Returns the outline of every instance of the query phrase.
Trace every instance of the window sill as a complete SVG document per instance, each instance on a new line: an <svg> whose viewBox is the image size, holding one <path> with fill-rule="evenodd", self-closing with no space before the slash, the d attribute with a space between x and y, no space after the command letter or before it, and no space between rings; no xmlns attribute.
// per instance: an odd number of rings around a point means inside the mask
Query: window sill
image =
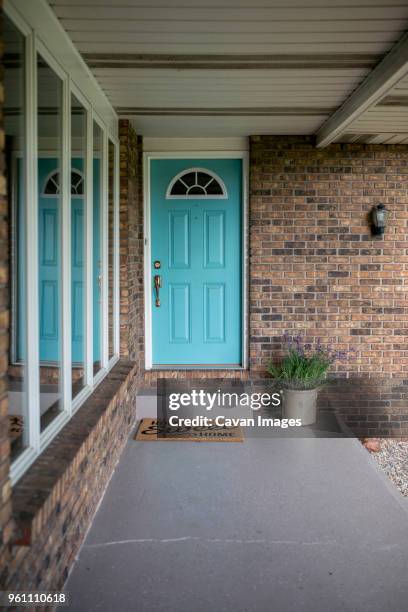
<svg viewBox="0 0 408 612"><path fill-rule="evenodd" d="M15 534L12 544L18 546L29 546L33 543L45 524L52 520L53 513L58 514L61 510L60 502L54 503L58 496L64 488L64 478L73 463L78 457L82 448L97 426L102 416L107 412L118 393L134 374L135 364L121 359L112 369L94 391L21 478L14 487L12 496L13 516L15 527Z"/></svg>

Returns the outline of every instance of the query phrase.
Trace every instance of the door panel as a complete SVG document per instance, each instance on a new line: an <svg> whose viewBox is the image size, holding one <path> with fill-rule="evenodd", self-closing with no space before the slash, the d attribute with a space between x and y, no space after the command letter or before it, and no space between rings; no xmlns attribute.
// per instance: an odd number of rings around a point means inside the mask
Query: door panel
<svg viewBox="0 0 408 612"><path fill-rule="evenodd" d="M242 161L237 159L161 159L151 161L151 231L152 235L151 254L152 321L153 335L153 365L241 366L242 336L241 286L242 268L241 245L242 167ZM180 172L193 168L207 170L221 179L227 191L227 198L221 197L214 181L208 189L211 195L187 199L180 196L166 197L168 186ZM155 305L156 298L153 279L155 275L161 275L160 306ZM186 185L190 188L194 180L194 173L186 178ZM183 186L178 183L178 194L182 193ZM200 188L194 188L193 194L200 194ZM155 268L154 262L160 262L160 269Z"/></svg>
<svg viewBox="0 0 408 612"><path fill-rule="evenodd" d="M217 284L213 283L204 285L204 342L225 342L225 285L221 283Z"/></svg>
<svg viewBox="0 0 408 612"><path fill-rule="evenodd" d="M39 307L40 323L39 327L40 341L39 349L41 362L59 363L61 350L60 313L61 303L60 299L61 287L61 223L60 196L47 195L43 196L42 191L49 176L58 169L56 158L38 159L38 186L39 190L38 211L39 255Z"/></svg>
<svg viewBox="0 0 408 612"><path fill-rule="evenodd" d="M220 268L224 267L225 247L225 213L222 211L204 211L204 230L205 234L204 239L204 268Z"/></svg>
<svg viewBox="0 0 408 612"><path fill-rule="evenodd" d="M72 265L71 266L71 299L72 311L71 315L72 337L72 360L73 364L83 364L84 360L84 319L83 315L84 307L84 223L84 197L71 197L71 231L72 233L71 246L72 251L71 256ZM82 160L79 160L81 166L76 165L76 168L82 171Z"/></svg>
<svg viewBox="0 0 408 612"><path fill-rule="evenodd" d="M182 269L190 267L190 231L191 233L190 215L190 211L171 211L169 214L169 219L168 223L169 229L169 267L175 269Z"/></svg>
<svg viewBox="0 0 408 612"><path fill-rule="evenodd" d="M181 283L175 284L173 283L169 285L169 310L170 332L170 343L186 343L190 342L191 310L190 285Z"/></svg>
<svg viewBox="0 0 408 612"><path fill-rule="evenodd" d="M58 342L58 303L58 284L56 280L47 280L43 277L40 283L40 337L43 342L51 343Z"/></svg>

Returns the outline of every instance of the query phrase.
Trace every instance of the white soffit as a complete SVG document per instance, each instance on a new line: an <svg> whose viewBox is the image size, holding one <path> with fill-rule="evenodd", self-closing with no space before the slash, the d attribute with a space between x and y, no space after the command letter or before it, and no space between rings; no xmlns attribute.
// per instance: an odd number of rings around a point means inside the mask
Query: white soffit
<svg viewBox="0 0 408 612"><path fill-rule="evenodd" d="M364 113L370 114L377 110L379 106L384 105L384 99L398 84L407 74L408 70L408 31L401 38L398 42L344 103L325 123L317 133L317 146L322 147L333 142L336 138L343 137L345 130L349 129L354 132L353 124L360 124L364 119ZM388 114L384 111L384 117ZM382 130L387 129L383 125Z"/></svg>
<svg viewBox="0 0 408 612"><path fill-rule="evenodd" d="M376 144L380 143L393 144L408 144L408 77L404 77L390 90L386 94L376 105L371 107L347 128L346 133L344 133L336 140L339 142L355 142Z"/></svg>
<svg viewBox="0 0 408 612"><path fill-rule="evenodd" d="M5 0L4 6L16 11L36 33L40 39L61 67L69 76L88 100L105 123L113 136L117 138L117 116L109 101L75 47L72 41L56 18L54 13L50 8L46 0ZM40 95L46 95L43 91Z"/></svg>
<svg viewBox="0 0 408 612"><path fill-rule="evenodd" d="M78 0L48 0L62 25L82 55L119 115L131 119L139 134L150 137L237 137L252 134L313 134L332 116L401 37L408 24L408 0L358 0L271 0L255 4L250 0L224 0L221 4L213 0Z"/></svg>

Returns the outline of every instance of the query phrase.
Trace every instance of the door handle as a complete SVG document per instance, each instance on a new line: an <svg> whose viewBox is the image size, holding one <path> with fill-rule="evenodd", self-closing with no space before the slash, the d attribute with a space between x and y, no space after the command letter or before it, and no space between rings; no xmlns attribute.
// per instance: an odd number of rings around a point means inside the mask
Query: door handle
<svg viewBox="0 0 408 612"><path fill-rule="evenodd" d="M160 297L159 293L162 286L162 279L160 275L156 275L154 276L154 280L155 296L156 296L155 300L155 304L156 308L161 306Z"/></svg>
<svg viewBox="0 0 408 612"><path fill-rule="evenodd" d="M101 304L102 302L102 276L100 273L97 278L98 286L98 297L99 295L98 303Z"/></svg>

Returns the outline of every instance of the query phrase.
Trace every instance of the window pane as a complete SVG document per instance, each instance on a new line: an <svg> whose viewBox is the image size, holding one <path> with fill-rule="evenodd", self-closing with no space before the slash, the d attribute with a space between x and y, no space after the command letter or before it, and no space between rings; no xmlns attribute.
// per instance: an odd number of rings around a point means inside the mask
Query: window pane
<svg viewBox="0 0 408 612"><path fill-rule="evenodd" d="M223 193L221 185L214 179L206 186L206 191L208 195L222 195Z"/></svg>
<svg viewBox="0 0 408 612"><path fill-rule="evenodd" d="M181 177L183 182L189 187L193 186L196 182L196 173L194 172L190 172L185 174Z"/></svg>
<svg viewBox="0 0 408 612"><path fill-rule="evenodd" d="M94 375L101 369L102 331L102 312L101 308L102 304L102 249L101 251L102 242L101 238L102 234L101 227L102 219L101 215L102 189L102 131L98 124L94 122L93 131L93 343Z"/></svg>
<svg viewBox="0 0 408 612"><path fill-rule="evenodd" d="M182 181L178 180L174 185L171 191L171 195L185 195L187 192L187 188L185 184Z"/></svg>
<svg viewBox="0 0 408 612"><path fill-rule="evenodd" d="M14 460L29 443L29 431L26 380L26 309L25 305L26 291L26 203L25 150L24 61L25 39L8 18L4 17L3 29L5 44L4 64L5 68L5 85L6 97L4 111L7 189L10 225L9 236L9 259L11 286L10 297L11 330L8 375L9 379L9 408L11 443L11 459Z"/></svg>
<svg viewBox="0 0 408 612"><path fill-rule="evenodd" d="M212 180L212 177L206 173L202 172L197 172L197 184L204 187Z"/></svg>
<svg viewBox="0 0 408 612"><path fill-rule="evenodd" d="M39 190L38 205L38 226L39 240L38 245L39 261L39 342L41 431L43 431L62 409L61 392L61 311L62 304L61 295L61 224L62 202L58 171L61 165L62 116L62 82L39 54L37 60L38 86L38 186ZM53 194L44 189L51 175L57 184L57 188Z"/></svg>
<svg viewBox="0 0 408 612"><path fill-rule="evenodd" d="M189 195L205 195L205 189L202 187L197 185L190 188L188 192Z"/></svg>
<svg viewBox="0 0 408 612"><path fill-rule="evenodd" d="M109 179L108 183L109 187L108 192L108 278L108 335L109 341L108 348L109 360L114 354L114 201L115 197L114 190L115 160L115 145L109 140Z"/></svg>
<svg viewBox="0 0 408 612"><path fill-rule="evenodd" d="M71 314L72 336L72 398L76 396L84 386L85 350L85 340L86 336L85 329L86 320L85 313L85 217L85 171L86 149L86 132L87 114L84 108L74 95L71 95L71 183L70 187L71 197Z"/></svg>

